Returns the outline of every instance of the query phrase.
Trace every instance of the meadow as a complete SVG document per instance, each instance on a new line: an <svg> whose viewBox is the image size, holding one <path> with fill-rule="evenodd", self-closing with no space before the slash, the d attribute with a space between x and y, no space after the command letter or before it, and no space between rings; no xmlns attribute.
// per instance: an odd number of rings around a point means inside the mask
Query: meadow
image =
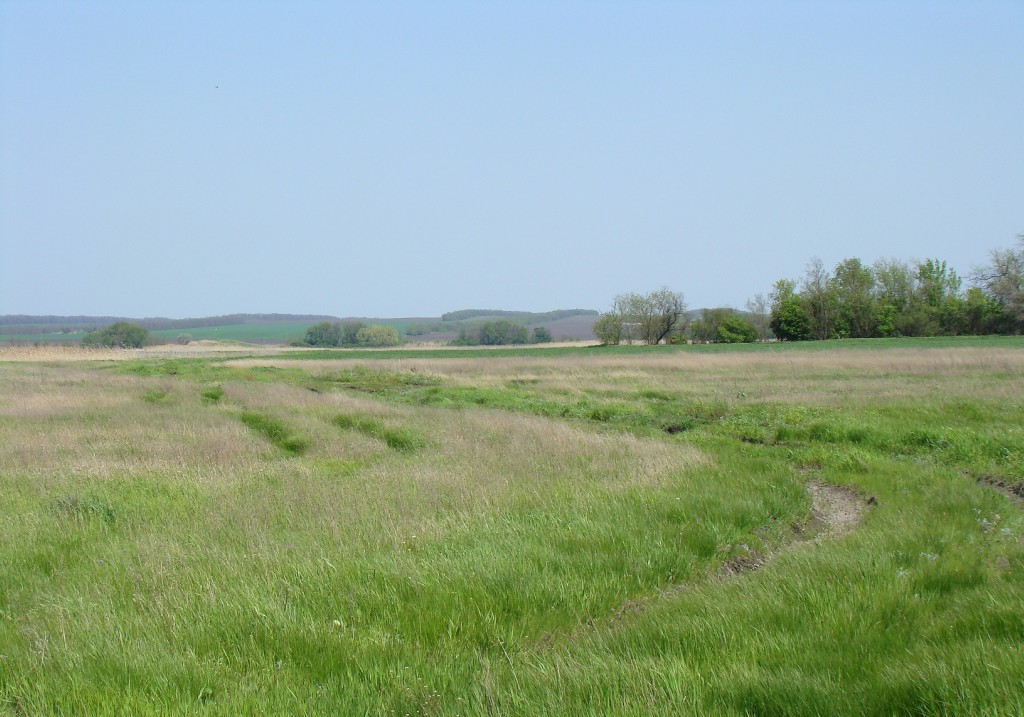
<svg viewBox="0 0 1024 717"><path fill-rule="evenodd" d="M320 714L501 715L946 715L1024 715L1024 339L868 340L748 347L629 347L407 351L119 352L0 353L0 709L11 715Z"/></svg>

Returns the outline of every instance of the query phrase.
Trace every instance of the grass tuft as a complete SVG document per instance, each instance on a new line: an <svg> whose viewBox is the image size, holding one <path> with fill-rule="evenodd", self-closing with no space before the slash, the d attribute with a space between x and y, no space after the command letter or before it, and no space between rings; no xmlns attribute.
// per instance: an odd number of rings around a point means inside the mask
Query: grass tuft
<svg viewBox="0 0 1024 717"><path fill-rule="evenodd" d="M372 418L340 414L331 419L334 425L345 430L355 430L376 439L384 441L390 449L408 453L413 452L425 446L426 442L420 434L413 429L405 427L389 427Z"/></svg>
<svg viewBox="0 0 1024 717"><path fill-rule="evenodd" d="M252 411L243 411L239 416L241 422L254 431L261 434L284 452L291 455L300 455L306 451L310 444L309 440L293 433L285 423L276 418Z"/></svg>
<svg viewBox="0 0 1024 717"><path fill-rule="evenodd" d="M169 401L170 395L168 391L161 389L147 389L142 398L146 403L164 403Z"/></svg>
<svg viewBox="0 0 1024 717"><path fill-rule="evenodd" d="M201 398L205 401L213 403L219 402L224 397L224 389L219 385L215 385L201 391Z"/></svg>

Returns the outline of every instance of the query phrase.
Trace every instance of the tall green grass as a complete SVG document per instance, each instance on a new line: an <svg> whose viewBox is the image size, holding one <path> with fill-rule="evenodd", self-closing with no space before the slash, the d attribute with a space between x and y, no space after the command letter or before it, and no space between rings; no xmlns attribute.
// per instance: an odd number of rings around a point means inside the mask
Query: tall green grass
<svg viewBox="0 0 1024 717"><path fill-rule="evenodd" d="M943 366L888 365L878 351L879 371L820 365L795 397L769 365L744 364L741 384L711 363L691 369L572 363L528 371L501 365L498 375L426 373L381 365L315 372L231 366L215 361L125 363L122 369L0 366L0 574L0 709L12 714L392 714L627 715L1018 714L1024 712L1024 518L1019 503L988 483L1020 478L1024 387L978 351ZM846 487L864 499L863 522L851 534L834 541L793 541L811 516L804 482L810 479ZM721 565L755 554L769 558L759 570L726 575ZM174 400L138 400L159 390Z"/></svg>

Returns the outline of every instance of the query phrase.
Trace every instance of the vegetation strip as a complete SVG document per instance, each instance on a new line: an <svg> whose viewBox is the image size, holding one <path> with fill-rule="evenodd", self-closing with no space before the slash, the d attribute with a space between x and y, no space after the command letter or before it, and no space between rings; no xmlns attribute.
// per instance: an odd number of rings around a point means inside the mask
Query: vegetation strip
<svg viewBox="0 0 1024 717"><path fill-rule="evenodd" d="M241 422L254 431L262 435L284 452L291 455L301 455L309 446L309 440L297 435L283 422L273 417L253 411L243 411L238 415Z"/></svg>

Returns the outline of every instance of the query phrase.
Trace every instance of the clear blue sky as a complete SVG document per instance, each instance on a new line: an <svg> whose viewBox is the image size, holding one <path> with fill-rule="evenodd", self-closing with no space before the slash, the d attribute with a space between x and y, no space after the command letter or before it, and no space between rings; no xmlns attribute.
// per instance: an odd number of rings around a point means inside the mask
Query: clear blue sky
<svg viewBox="0 0 1024 717"><path fill-rule="evenodd" d="M468 307L537 310L577 307L606 309L616 293L668 286L684 292L689 306L741 305L782 277L798 278L813 255L832 265L844 257L943 258L964 274L1024 230L1024 1L651 2L294 2L0 0L0 312L184 317L235 312L300 312L373 316L426 316Z"/></svg>

